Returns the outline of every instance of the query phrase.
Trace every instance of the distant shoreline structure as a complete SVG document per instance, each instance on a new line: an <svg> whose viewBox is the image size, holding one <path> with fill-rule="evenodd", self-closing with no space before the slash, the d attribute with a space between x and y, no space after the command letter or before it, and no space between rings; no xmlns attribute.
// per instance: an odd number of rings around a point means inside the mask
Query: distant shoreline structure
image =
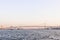
<svg viewBox="0 0 60 40"><path fill-rule="evenodd" d="M12 26L3 28L3 26L1 26L0 29L12 29L10 30L17 29L17 30L24 29L60 29L60 26Z"/></svg>

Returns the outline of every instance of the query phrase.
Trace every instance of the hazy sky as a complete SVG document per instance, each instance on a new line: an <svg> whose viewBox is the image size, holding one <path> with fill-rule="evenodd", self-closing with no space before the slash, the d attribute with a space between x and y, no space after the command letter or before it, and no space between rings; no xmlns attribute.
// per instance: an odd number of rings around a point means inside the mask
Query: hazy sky
<svg viewBox="0 0 60 40"><path fill-rule="evenodd" d="M45 22L47 25L58 25L56 24L60 25L60 0L0 0L0 25L44 25Z"/></svg>

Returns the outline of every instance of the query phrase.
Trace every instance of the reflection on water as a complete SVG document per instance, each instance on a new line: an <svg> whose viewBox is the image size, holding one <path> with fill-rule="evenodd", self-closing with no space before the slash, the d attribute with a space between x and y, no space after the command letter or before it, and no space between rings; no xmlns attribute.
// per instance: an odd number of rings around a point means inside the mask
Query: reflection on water
<svg viewBox="0 0 60 40"><path fill-rule="evenodd" d="M0 40L60 40L60 30L0 30Z"/></svg>

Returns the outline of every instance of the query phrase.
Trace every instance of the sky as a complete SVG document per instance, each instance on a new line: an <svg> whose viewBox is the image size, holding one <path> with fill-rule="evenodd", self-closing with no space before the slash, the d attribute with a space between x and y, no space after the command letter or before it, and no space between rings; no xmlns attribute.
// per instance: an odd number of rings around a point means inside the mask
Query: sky
<svg viewBox="0 0 60 40"><path fill-rule="evenodd" d="M50 26L51 25L60 25L60 0L0 0L0 25L31 25L29 26L34 25L44 25L45 24Z"/></svg>

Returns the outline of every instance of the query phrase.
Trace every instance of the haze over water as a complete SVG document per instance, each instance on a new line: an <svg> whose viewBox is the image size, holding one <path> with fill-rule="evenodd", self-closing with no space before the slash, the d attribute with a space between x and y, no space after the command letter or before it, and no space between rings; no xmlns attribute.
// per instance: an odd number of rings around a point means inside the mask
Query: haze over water
<svg viewBox="0 0 60 40"><path fill-rule="evenodd" d="M60 0L0 0L0 25L8 26L11 25L15 25L22 26L20 25L24 26L26 25L29 26L35 25L33 26L39 25L37 26L44 25L45 24L50 26L50 25L54 26L52 25L56 26L54 25L60 25Z"/></svg>

